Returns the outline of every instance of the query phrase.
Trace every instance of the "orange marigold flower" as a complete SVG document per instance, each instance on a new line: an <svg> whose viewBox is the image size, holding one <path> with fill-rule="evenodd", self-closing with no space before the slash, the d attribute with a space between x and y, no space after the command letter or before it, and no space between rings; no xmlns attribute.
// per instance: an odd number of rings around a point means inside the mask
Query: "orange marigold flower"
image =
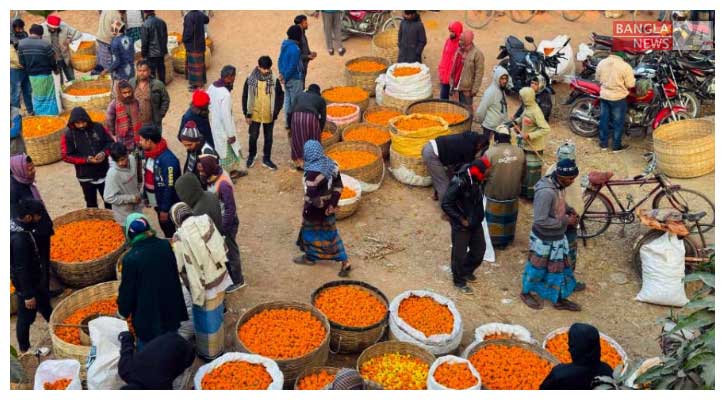
<svg viewBox="0 0 725 400"><path fill-rule="evenodd" d="M398 311L398 316L411 326L421 332L427 337L438 334L449 334L453 333L454 319L453 315L446 305L440 304L430 297L411 296L401 301Z"/></svg>
<svg viewBox="0 0 725 400"><path fill-rule="evenodd" d="M123 245L125 240L123 230L114 220L87 219L68 223L56 228L55 233L51 239L51 260L61 262L82 262L97 259L117 250Z"/></svg>
<svg viewBox="0 0 725 400"><path fill-rule="evenodd" d="M54 116L29 116L22 119L22 136L26 139L40 137L42 137L58 131L66 127L67 121L62 118Z"/></svg>
<svg viewBox="0 0 725 400"><path fill-rule="evenodd" d="M69 385L71 383L71 379L64 378L51 382L44 382L43 386L45 391L46 390L66 390L66 389Z"/></svg>
<svg viewBox="0 0 725 400"><path fill-rule="evenodd" d="M438 366L434 372L434 379L440 384L450 389L463 390L470 388L477 384L477 379L471 371L467 363L463 362L453 363L455 362L444 362Z"/></svg>
<svg viewBox="0 0 725 400"><path fill-rule="evenodd" d="M272 378L262 364L255 364L244 361L230 361L224 363L205 374L202 380L201 385L203 390L267 390L269 386L272 382Z"/></svg>
<svg viewBox="0 0 725 400"><path fill-rule="evenodd" d="M318 373L314 374L310 374L300 379L297 386L299 390L322 390L326 386L332 383L335 379L335 375L330 374L325 370L323 370Z"/></svg>
<svg viewBox="0 0 725 400"><path fill-rule="evenodd" d="M321 321L308 311L292 309L267 309L253 316L240 327L238 333L239 338L246 348L253 353L276 359L287 359L298 358L308 354L318 348L325 339L326 331Z"/></svg>
<svg viewBox="0 0 725 400"><path fill-rule="evenodd" d="M346 327L365 327L370 326L379 322L387 316L387 306L368 290L359 286L353 285L341 285L325 289L319 294L315 300L315 307L325 314L329 320ZM355 197L355 192L345 187L343 191L348 190L353 193L351 197Z"/></svg>
<svg viewBox="0 0 725 400"><path fill-rule="evenodd" d="M377 156L371 152L354 150L339 150L328 153L327 155L337 163L341 171L349 170L369 165L377 160Z"/></svg>
<svg viewBox="0 0 725 400"><path fill-rule="evenodd" d="M553 367L551 363L530 350L516 346L496 345L483 346L468 358L479 373L483 384L489 389L496 390L537 390Z"/></svg>
<svg viewBox="0 0 725 400"><path fill-rule="evenodd" d="M548 341L547 340L546 349L556 357L561 363L572 363L571 355L569 351L568 340L568 332L564 332L555 336ZM620 365L623 361L616 349L605 339L600 336L601 357L601 361L606 363L613 369Z"/></svg>
<svg viewBox="0 0 725 400"><path fill-rule="evenodd" d="M364 101L369 98L369 93L365 90L356 86L341 86L324 90L321 95L328 101L334 103L356 103Z"/></svg>

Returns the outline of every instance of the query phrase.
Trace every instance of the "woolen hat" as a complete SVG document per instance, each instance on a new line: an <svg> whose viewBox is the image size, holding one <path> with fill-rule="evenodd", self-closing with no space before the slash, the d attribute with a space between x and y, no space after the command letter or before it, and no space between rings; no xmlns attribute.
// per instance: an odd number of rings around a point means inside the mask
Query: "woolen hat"
<svg viewBox="0 0 725 400"><path fill-rule="evenodd" d="M193 121L187 121L180 135L180 139L195 142L199 142L203 140L203 138L199 131L195 122Z"/></svg>
<svg viewBox="0 0 725 400"><path fill-rule="evenodd" d="M59 16L55 15L49 15L46 20L47 26L54 29L59 27L61 23L61 19Z"/></svg>
<svg viewBox="0 0 725 400"><path fill-rule="evenodd" d="M208 94L203 90L199 89L194 91L192 97L192 105L199 108L203 108L208 106L210 102L210 98Z"/></svg>
<svg viewBox="0 0 725 400"><path fill-rule="evenodd" d="M559 161L558 160L556 168L556 172L558 176L567 177L576 177L579 173L578 168L574 160L570 159L563 159Z"/></svg>

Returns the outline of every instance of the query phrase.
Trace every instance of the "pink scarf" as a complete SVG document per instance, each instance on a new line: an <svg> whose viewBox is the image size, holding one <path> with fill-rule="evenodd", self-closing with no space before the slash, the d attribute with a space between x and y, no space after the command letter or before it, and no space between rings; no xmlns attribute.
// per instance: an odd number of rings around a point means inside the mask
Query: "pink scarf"
<svg viewBox="0 0 725 400"><path fill-rule="evenodd" d="M34 199L42 202L43 201L36 184L34 180L29 179L27 175L28 157L26 154L18 154L10 157L10 170L13 177L20 183L29 186Z"/></svg>

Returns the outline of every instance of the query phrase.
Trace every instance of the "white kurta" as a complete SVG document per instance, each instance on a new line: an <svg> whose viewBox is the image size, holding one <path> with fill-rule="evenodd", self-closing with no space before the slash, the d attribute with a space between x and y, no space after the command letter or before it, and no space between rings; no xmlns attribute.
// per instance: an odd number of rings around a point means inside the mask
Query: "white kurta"
<svg viewBox="0 0 725 400"><path fill-rule="evenodd" d="M233 116L231 92L225 87L215 87L212 83L206 91L210 98L209 113L210 128L212 132L216 151L221 159L227 158L227 140L232 137L236 137L236 129ZM240 157L241 146L238 138L231 146L234 153Z"/></svg>

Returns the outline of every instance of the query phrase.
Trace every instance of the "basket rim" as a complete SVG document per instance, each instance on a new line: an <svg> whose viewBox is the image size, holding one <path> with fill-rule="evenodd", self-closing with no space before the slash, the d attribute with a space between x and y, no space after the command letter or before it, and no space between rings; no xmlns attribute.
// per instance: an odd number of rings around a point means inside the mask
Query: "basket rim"
<svg viewBox="0 0 725 400"><path fill-rule="evenodd" d="M32 142L38 140L43 140L47 139L52 136L58 134L62 134L67 128L67 124L64 118L59 115L56 116L52 115L35 115L23 117L23 121L34 119L47 117L56 118L60 120L64 123L62 127L57 130L48 133L40 136L26 137L23 134L23 139L27 145L28 141ZM22 128L21 130L21 136L22 134Z"/></svg>
<svg viewBox="0 0 725 400"><path fill-rule="evenodd" d="M472 347L468 351L466 358L470 360L471 357L484 347L491 345L495 345L518 346L533 352L543 359L555 366L561 363L554 355L544 348L539 347L534 344L515 339L495 339L491 340L479 341Z"/></svg>
<svg viewBox="0 0 725 400"><path fill-rule="evenodd" d="M314 306L315 301L320 294L325 290L333 287L342 286L359 286L371 292L378 297L382 297L386 308L385 316L379 321L371 325L364 327L351 327L339 324L327 318L331 327L340 330L352 332L362 332L377 328L388 323L387 322L389 317L389 300L381 290L363 281L353 280L334 280L326 283L317 288L311 295L311 304Z"/></svg>
<svg viewBox="0 0 725 400"><path fill-rule="evenodd" d="M342 369L338 367L328 366L307 366L301 371L295 379L293 389L298 391L298 384L300 380L314 373L317 373L321 371L329 371L327 372L335 371L335 375Z"/></svg>
<svg viewBox="0 0 725 400"><path fill-rule="evenodd" d="M427 350L413 343L394 340L387 340L389 341L378 342L365 349L358 357L356 363L356 368L358 372L360 371L364 356L366 356L373 351L379 348L388 347L392 345L411 348L411 353L416 352L424 354L428 359L421 358L422 361L426 363L430 367L437 357Z"/></svg>
<svg viewBox="0 0 725 400"><path fill-rule="evenodd" d="M363 88L359 86L353 85L338 85L336 86L332 86L325 89L320 92L320 96L329 104L327 105L334 104L342 104L346 103L355 104L368 101L370 97L369 92ZM361 90L366 93L366 98L356 101L333 101L329 99L325 98L324 93L337 88L356 88Z"/></svg>
<svg viewBox="0 0 725 400"><path fill-rule="evenodd" d="M347 125L342 129L341 133L341 137L342 141L353 142L367 142L379 147L382 147L392 142L392 136L390 130L386 126L374 124L366 121L361 122L357 122L351 123ZM366 140L349 140L345 139L347 132L360 127L366 127L379 130L387 133L390 137L387 141L381 144L375 144Z"/></svg>
<svg viewBox="0 0 725 400"><path fill-rule="evenodd" d="M353 74L358 74L367 75L378 74L382 71L384 71L391 65L390 61L386 58L378 56L371 55L367 56L362 56L351 59L347 61L344 65L347 72ZM371 71L363 72L353 71L349 70L349 66L355 62L364 61L369 61L367 60L377 61L385 66L381 69L376 71Z"/></svg>
<svg viewBox="0 0 725 400"><path fill-rule="evenodd" d="M457 107L464 111L467 118L460 122L453 124L449 124L449 128L455 126L463 125L467 123L473 119L473 114L469 110L462 106L457 102L449 100L431 98L433 99L426 99L418 100L408 105L405 110L404 115L410 115L410 108L417 105L428 103L440 103L449 104ZM426 114L418 112L417 114Z"/></svg>
<svg viewBox="0 0 725 400"><path fill-rule="evenodd" d="M622 360L622 365L626 366L628 363L628 356L624 350L619 343L609 336L602 332L598 330L600 338L604 339L616 350ZM570 326L565 326L553 330L546 335L542 341L541 347L546 351L546 343L554 337L560 334L564 333L568 333Z"/></svg>
<svg viewBox="0 0 725 400"><path fill-rule="evenodd" d="M362 141L348 141L346 142L342 141L331 145L325 149L325 153L329 158L329 153L334 151L335 147L340 147L347 146L351 144L362 145L371 147L367 151L372 153L378 157L378 158L369 164L362 166L353 169L345 170L340 169L340 172L349 175L352 173L358 172L367 168L374 165L379 162L383 162L382 157L383 159L381 147L368 142ZM339 151L345 151L344 149Z"/></svg>
<svg viewBox="0 0 725 400"><path fill-rule="evenodd" d="M66 262L50 259L51 265L73 267L78 268L92 264L98 263L100 261L113 256L126 247L126 241L124 240L118 247L101 257L91 260L79 262ZM81 215L86 214L89 212L94 212L105 213L109 218L101 220L107 221L105 220L115 221L112 213L110 210L90 208L85 208L83 209L75 210L61 215L53 219L54 226L58 227L65 224L58 224L57 221L62 218L77 214ZM101 219L99 218L86 218L89 219Z"/></svg>

